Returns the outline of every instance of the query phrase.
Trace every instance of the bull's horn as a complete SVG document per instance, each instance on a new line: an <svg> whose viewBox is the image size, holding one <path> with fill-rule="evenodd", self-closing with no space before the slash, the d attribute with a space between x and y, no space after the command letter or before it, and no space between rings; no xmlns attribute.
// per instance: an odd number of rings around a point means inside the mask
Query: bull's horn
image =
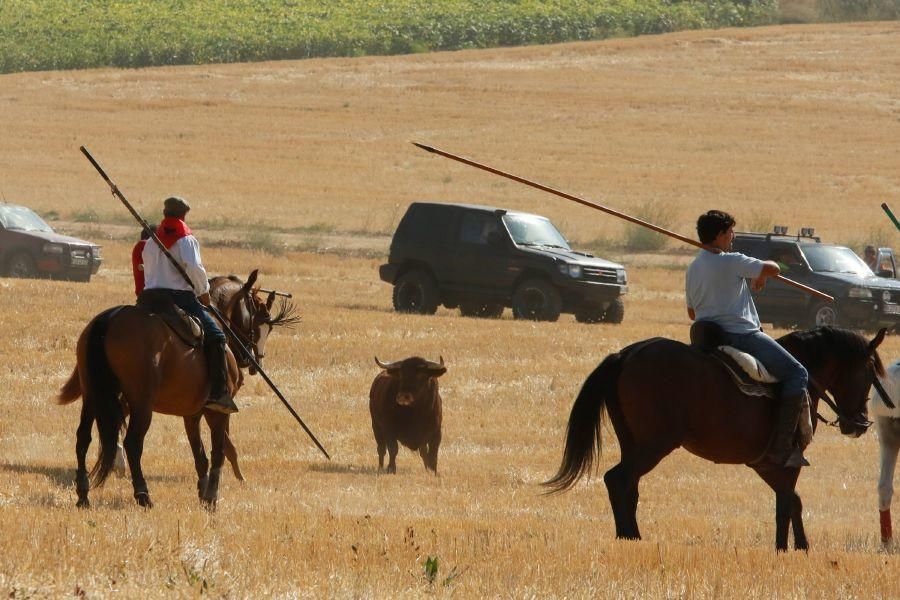
<svg viewBox="0 0 900 600"><path fill-rule="evenodd" d="M442 356L440 356L440 362L436 363L432 361L426 361L426 368L429 370L441 370L441 371L445 370L444 360Z"/></svg>
<svg viewBox="0 0 900 600"><path fill-rule="evenodd" d="M399 364L396 362L388 363L384 363L375 356L375 361L378 366L383 369L388 370L390 369L399 368Z"/></svg>

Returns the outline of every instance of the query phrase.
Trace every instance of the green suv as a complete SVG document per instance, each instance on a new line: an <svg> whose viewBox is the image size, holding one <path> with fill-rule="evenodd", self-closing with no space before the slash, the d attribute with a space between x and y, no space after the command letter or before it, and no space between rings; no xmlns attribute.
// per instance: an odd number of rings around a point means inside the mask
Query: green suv
<svg viewBox="0 0 900 600"><path fill-rule="evenodd" d="M824 243L809 230L801 230L806 235L786 235L786 228L778 228L780 233L736 233L733 245L735 251L764 260L778 262L783 276L833 296L834 302L823 301L793 287L775 280L769 280L762 291L753 293L760 319L775 326L808 328L825 325L874 330L881 327L895 328L900 322L900 281L876 276L866 264L849 248L834 244Z"/></svg>
<svg viewBox="0 0 900 600"><path fill-rule="evenodd" d="M573 313L578 321L620 323L624 316L623 296L627 290L624 266L573 249L555 226L543 216L484 206L417 202L411 204L398 226L392 240L388 262L379 268L380 279L393 285L393 306L398 311L432 315L441 304L448 308L459 308L464 316L499 318L505 307L511 307L515 318L555 322L562 313Z"/></svg>

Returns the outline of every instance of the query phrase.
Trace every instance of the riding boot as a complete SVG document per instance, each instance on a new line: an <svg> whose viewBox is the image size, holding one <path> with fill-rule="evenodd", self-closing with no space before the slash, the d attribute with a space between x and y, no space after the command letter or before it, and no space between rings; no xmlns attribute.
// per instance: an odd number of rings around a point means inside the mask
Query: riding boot
<svg viewBox="0 0 900 600"><path fill-rule="evenodd" d="M791 467L801 467L810 465L803 455L801 449L795 445L794 440L801 410L805 397L805 393L795 394L781 399L777 410L775 426L775 434L769 451L766 457L767 461L780 466Z"/></svg>
<svg viewBox="0 0 900 600"><path fill-rule="evenodd" d="M210 386L210 391L205 408L218 412L227 414L236 413L238 409L232 398L227 385L227 361L224 341L220 342L214 342L206 344L206 353Z"/></svg>

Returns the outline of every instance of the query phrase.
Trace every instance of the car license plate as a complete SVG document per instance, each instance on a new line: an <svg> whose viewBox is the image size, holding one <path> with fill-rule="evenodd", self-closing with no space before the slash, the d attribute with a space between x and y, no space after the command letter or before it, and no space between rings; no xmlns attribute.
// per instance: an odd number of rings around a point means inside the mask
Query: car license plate
<svg viewBox="0 0 900 600"><path fill-rule="evenodd" d="M883 308L884 309L884 313L889 314L900 314L900 305L896 304L885 304Z"/></svg>
<svg viewBox="0 0 900 600"><path fill-rule="evenodd" d="M74 266L86 266L88 263L88 259L85 257L72 257L71 260L71 264Z"/></svg>

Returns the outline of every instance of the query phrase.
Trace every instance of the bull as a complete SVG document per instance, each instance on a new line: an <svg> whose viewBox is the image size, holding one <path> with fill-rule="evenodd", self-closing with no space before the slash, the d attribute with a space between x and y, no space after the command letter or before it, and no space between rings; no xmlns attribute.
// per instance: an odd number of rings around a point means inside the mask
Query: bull
<svg viewBox="0 0 900 600"><path fill-rule="evenodd" d="M442 403L437 379L447 371L442 356L439 364L416 356L389 363L383 363L376 357L376 364L383 369L374 379L370 392L370 411L379 459L379 470L383 470L385 451L389 454L387 472L396 474L396 456L398 452L398 442L414 451L418 450L426 469L431 469L436 475L438 449L441 441Z"/></svg>

